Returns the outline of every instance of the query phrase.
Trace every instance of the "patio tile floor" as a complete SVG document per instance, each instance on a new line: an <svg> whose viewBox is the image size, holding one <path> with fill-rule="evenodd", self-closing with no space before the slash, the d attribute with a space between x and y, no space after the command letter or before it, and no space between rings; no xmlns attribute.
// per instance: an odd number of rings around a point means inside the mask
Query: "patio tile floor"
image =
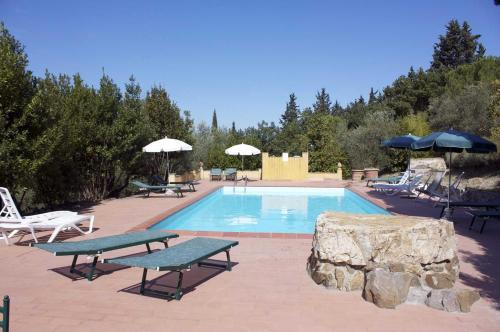
<svg viewBox="0 0 500 332"><path fill-rule="evenodd" d="M394 310L384 310L364 301L359 292L345 293L329 290L315 284L306 273L306 261L311 249L311 235L256 233L252 234L219 232L209 234L181 232L181 237L173 240L172 245L199 235L239 239L240 245L232 249L231 257L235 264L231 272L197 267L185 274L185 294L181 301L172 301L138 294L141 269L111 267L99 264L98 268L106 270L92 282L79 278L75 281L65 275L71 262L70 257L56 257L26 245L31 239L27 235L18 245L0 246L0 295L9 294L12 302L11 331L209 331L448 331L497 331L500 324L500 223L489 222L483 235L467 229L469 218L465 213L458 211L455 216L461 271L459 283L462 287L477 288L483 295L468 314L446 313L422 306L402 305ZM134 197L107 200L84 211L96 215L96 232L87 236L70 233L58 238L78 240L114 234L142 228L159 216L167 214L201 197L222 184L218 182L201 182L197 192L189 193L182 199L154 195L150 198ZM363 185L337 181L311 182L254 182L250 185L282 185L336 187L349 185L355 191L395 213L437 217L439 210L424 200L415 200L387 197L371 191ZM175 285L175 274L150 272L148 286L166 287ZM108 257L131 254L144 251L141 246L110 253ZM225 259L224 255L217 255L216 259ZM49 232L41 240L48 240Z"/></svg>

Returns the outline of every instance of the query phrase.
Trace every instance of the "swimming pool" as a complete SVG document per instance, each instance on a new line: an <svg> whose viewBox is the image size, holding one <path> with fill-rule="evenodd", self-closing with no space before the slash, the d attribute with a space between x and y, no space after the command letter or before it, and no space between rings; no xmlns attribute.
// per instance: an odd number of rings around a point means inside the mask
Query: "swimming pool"
<svg viewBox="0 0 500 332"><path fill-rule="evenodd" d="M152 229L231 232L301 233L313 233L316 219L319 214L325 211L341 211L349 213L374 214L389 214L388 212L347 189L341 188L270 187L223 187L189 206L181 210L152 226Z"/></svg>

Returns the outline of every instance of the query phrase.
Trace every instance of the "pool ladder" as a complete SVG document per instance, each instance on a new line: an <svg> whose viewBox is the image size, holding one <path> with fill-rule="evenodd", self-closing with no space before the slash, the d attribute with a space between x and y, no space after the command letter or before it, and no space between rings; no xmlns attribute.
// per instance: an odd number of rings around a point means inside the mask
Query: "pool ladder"
<svg viewBox="0 0 500 332"><path fill-rule="evenodd" d="M244 192L246 192L247 185L248 181L248 177L246 176L245 176L240 179L235 178L234 184L233 187L233 192L234 192L237 185L239 181L244 181Z"/></svg>

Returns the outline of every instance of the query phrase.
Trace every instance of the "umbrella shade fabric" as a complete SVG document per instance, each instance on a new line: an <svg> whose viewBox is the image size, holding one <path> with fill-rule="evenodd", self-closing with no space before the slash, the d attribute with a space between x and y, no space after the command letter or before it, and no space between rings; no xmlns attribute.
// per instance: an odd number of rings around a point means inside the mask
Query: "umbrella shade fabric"
<svg viewBox="0 0 500 332"><path fill-rule="evenodd" d="M421 137L409 134L407 135L399 136L386 140L382 142L381 146L386 147L398 149L409 149L414 142L418 141Z"/></svg>
<svg viewBox="0 0 500 332"><path fill-rule="evenodd" d="M458 131L451 129L445 132L434 132L427 136L426 136L412 144L411 148L414 150L431 150L445 152L461 152L465 150L470 153L485 153L496 152L497 148L495 144L485 139L473 134Z"/></svg>
<svg viewBox="0 0 500 332"><path fill-rule="evenodd" d="M245 156L257 155L261 153L262 152L258 149L250 145L245 144L241 144L235 145L225 150L225 153L229 155L233 155L238 156L236 155Z"/></svg>
<svg viewBox="0 0 500 332"><path fill-rule="evenodd" d="M165 138L155 141L143 147L143 152L155 153L158 152L165 152L188 151L192 151L192 146L182 141L165 137Z"/></svg>

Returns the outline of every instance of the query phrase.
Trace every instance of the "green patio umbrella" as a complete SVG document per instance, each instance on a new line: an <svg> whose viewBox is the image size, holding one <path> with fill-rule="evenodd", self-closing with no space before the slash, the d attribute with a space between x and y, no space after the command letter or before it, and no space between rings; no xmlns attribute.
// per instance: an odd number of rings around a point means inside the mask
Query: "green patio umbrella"
<svg viewBox="0 0 500 332"><path fill-rule="evenodd" d="M411 162L411 145L415 142L422 138L421 137L409 134L408 135L398 136L392 138L384 141L382 142L381 146L386 147L398 149L403 149L408 150L408 171L411 172L410 164Z"/></svg>
<svg viewBox="0 0 500 332"><path fill-rule="evenodd" d="M487 140L476 135L449 129L448 131L442 132L434 132L429 135L422 138L411 145L412 150L430 150L449 153L449 164L448 197L445 218L450 219L450 210L449 206L450 202L451 172L451 162L452 153L455 152L460 153L464 151L471 153L486 153L497 152L497 148L495 144Z"/></svg>

